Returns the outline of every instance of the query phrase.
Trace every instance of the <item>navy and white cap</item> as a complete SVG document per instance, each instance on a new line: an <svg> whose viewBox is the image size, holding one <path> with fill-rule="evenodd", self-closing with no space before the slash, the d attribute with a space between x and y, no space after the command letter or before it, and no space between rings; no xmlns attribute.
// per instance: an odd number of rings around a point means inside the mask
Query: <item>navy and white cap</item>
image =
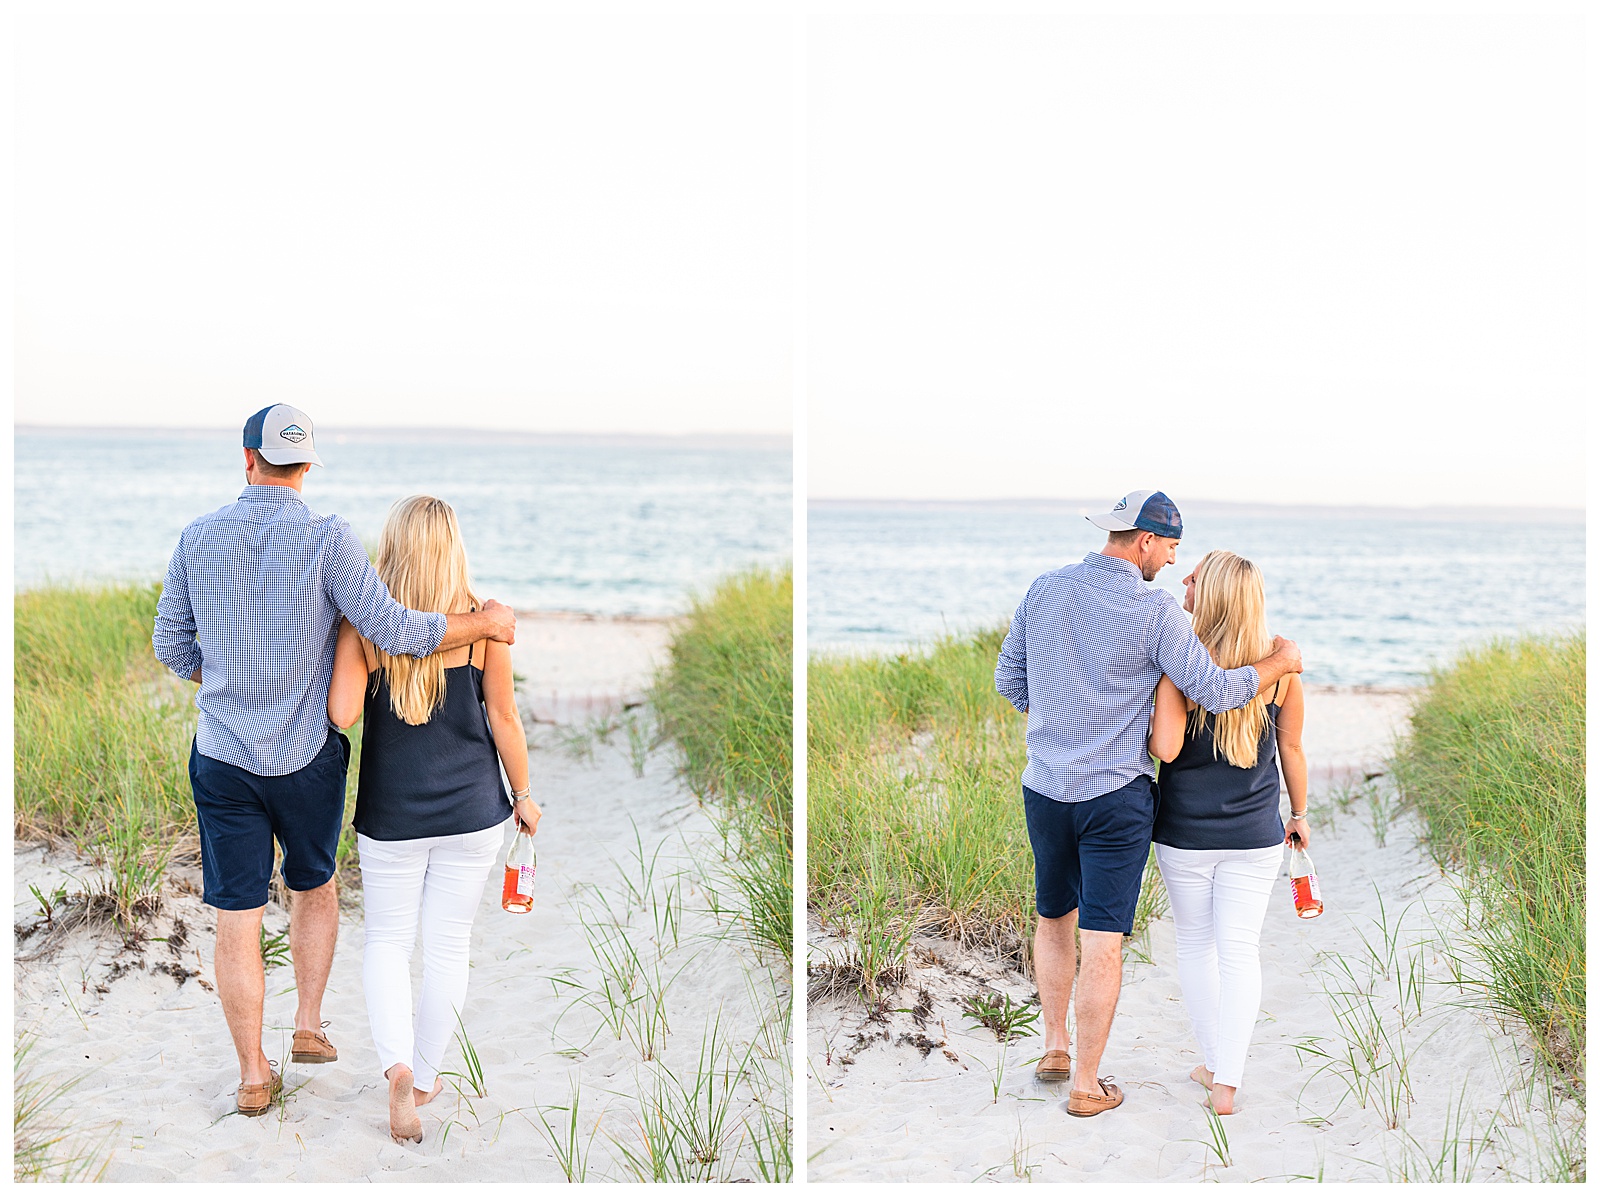
<svg viewBox="0 0 1600 1201"><path fill-rule="evenodd" d="M267 462L277 466L299 463L309 463L319 466L325 465L315 451L313 423L303 411L287 404L275 404L261 410L250 417L244 425L243 447L258 451Z"/></svg>
<svg viewBox="0 0 1600 1201"><path fill-rule="evenodd" d="M1107 514L1087 515L1086 519L1099 528L1109 531L1143 530L1166 538L1182 538L1182 519L1177 507L1162 491L1140 490L1128 494L1120 499Z"/></svg>

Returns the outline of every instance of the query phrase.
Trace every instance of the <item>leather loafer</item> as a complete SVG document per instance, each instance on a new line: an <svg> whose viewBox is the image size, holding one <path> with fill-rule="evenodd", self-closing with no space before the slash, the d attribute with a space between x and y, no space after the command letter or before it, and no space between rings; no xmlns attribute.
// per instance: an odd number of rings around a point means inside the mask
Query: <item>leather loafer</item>
<svg viewBox="0 0 1600 1201"><path fill-rule="evenodd" d="M236 1093L237 1111L244 1116L259 1116L266 1113L282 1093L282 1079L277 1071L271 1070L269 1082L249 1084L241 1082Z"/></svg>
<svg viewBox="0 0 1600 1201"><path fill-rule="evenodd" d="M297 1030L293 1037L291 1060L296 1063L324 1064L337 1061L337 1052L333 1045L320 1031L306 1030Z"/></svg>
<svg viewBox="0 0 1600 1201"><path fill-rule="evenodd" d="M1065 1082L1071 1078L1071 1059L1065 1050L1048 1050L1038 1062L1035 1072L1036 1079L1042 1082L1051 1083Z"/></svg>
<svg viewBox="0 0 1600 1201"><path fill-rule="evenodd" d="M1066 1111L1073 1116L1090 1117L1119 1106L1123 1100L1123 1094L1119 1087L1105 1078L1098 1081L1103 1093L1082 1092L1075 1090L1070 1092Z"/></svg>

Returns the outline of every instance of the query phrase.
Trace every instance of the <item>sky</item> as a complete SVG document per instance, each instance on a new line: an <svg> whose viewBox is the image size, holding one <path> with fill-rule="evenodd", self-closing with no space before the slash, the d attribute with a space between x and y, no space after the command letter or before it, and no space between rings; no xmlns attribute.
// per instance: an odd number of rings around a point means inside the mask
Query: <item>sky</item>
<svg viewBox="0 0 1600 1201"><path fill-rule="evenodd" d="M1583 505L1584 501L1584 35L1577 17L819 17L810 22L806 127L808 472L811 497L1107 497L1155 487L1196 499L1353 504Z"/></svg>
<svg viewBox="0 0 1600 1201"><path fill-rule="evenodd" d="M792 428L794 360L794 22L785 15L648 17L382 13L191 11L167 17L143 15L26 14L16 20L16 422L24 424L234 427L256 408L282 400L308 410L321 427L443 426L616 433L787 432Z"/></svg>

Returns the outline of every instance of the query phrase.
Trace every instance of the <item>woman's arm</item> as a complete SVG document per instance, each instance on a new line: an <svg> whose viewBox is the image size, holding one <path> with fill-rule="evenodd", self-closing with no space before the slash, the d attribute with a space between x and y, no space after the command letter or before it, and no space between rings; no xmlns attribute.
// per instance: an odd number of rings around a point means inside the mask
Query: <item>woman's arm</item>
<svg viewBox="0 0 1600 1201"><path fill-rule="evenodd" d="M1302 743L1304 715L1304 698L1302 684L1297 674L1287 677L1287 688L1282 700L1277 725L1277 741L1280 760L1290 799L1290 818L1286 825L1285 842L1298 838L1301 846L1309 845L1309 828L1304 816L1307 812L1307 765Z"/></svg>
<svg viewBox="0 0 1600 1201"><path fill-rule="evenodd" d="M330 721L341 730L351 727L362 714L369 673L368 664L361 637L355 628L347 619L342 618L336 644L333 671L328 694L328 713Z"/></svg>
<svg viewBox="0 0 1600 1201"><path fill-rule="evenodd" d="M1156 687L1148 745L1152 757L1163 762L1172 762L1182 747L1187 716L1187 701L1174 682L1164 674Z"/></svg>
<svg viewBox="0 0 1600 1201"><path fill-rule="evenodd" d="M516 700L509 644L491 640L485 644L483 685L486 711L498 754L514 793L522 793L529 789L529 771L527 742ZM517 818L530 834L535 833L542 811L529 797L518 797L513 804Z"/></svg>

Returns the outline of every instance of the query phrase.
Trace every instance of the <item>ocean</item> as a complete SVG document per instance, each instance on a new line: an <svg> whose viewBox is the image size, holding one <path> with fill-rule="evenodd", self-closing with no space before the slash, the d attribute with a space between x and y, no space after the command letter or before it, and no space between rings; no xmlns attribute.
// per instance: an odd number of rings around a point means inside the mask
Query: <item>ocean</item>
<svg viewBox="0 0 1600 1201"><path fill-rule="evenodd" d="M656 617L685 612L691 596L746 566L783 566L792 556L791 452L786 438L688 439L542 437L462 431L323 431L317 438L326 469L312 468L303 493L311 510L345 517L369 548L374 547L391 502L418 492L440 496L456 509L479 592L519 608ZM238 431L54 430L18 428L15 439L15 588L58 582L160 580L183 527L194 517L232 502L245 484Z"/></svg>
<svg viewBox="0 0 1600 1201"><path fill-rule="evenodd" d="M1308 684L1386 688L1413 687L1464 647L1501 635L1582 629L1585 618L1585 530L1582 512L1541 511L1517 518L1487 512L1413 513L1304 507L1277 509L1197 503L1184 507L1185 534L1176 563L1155 580L1182 600L1182 579L1208 549L1228 549L1255 561L1264 572L1271 628L1301 644ZM1081 514L1102 509L1077 502L946 503L816 501L808 507L807 620L811 653L891 652L927 644L941 636L1005 623L1036 576L1100 549L1105 539Z"/></svg>

